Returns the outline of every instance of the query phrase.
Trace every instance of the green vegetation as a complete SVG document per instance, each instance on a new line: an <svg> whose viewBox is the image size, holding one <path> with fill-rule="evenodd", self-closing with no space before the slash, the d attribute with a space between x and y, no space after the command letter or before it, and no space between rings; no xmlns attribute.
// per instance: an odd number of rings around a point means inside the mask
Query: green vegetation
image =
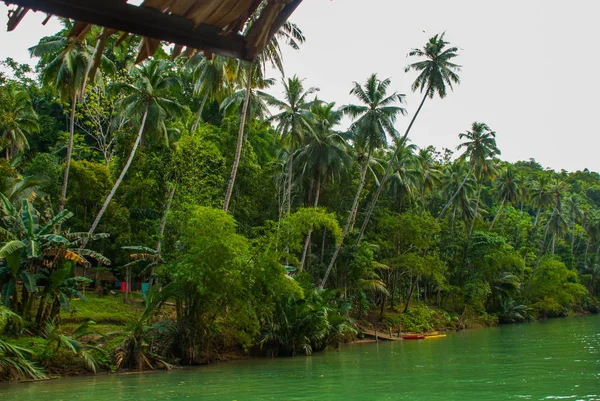
<svg viewBox="0 0 600 401"><path fill-rule="evenodd" d="M392 90L392 82L372 74L363 82L348 83L357 104L339 106L316 98L317 89L296 76L283 79L282 98L263 92L276 81L263 76L267 63L282 71L281 45L299 46L305 39L297 27L286 24L254 65L219 57L180 56L171 61L164 50L156 58L135 66L131 58L136 41L108 43L102 55L95 54L93 29L76 43L66 29L30 50L40 59L35 71L8 59L0 76L0 259L0 380L39 379L51 374L166 368L179 364L209 363L233 355L305 355L349 341L367 327L419 332L470 327L597 311L600 292L600 175L586 170L569 173L545 169L533 160L510 163L501 160L494 130L481 121L464 128L457 151L410 145L409 134L428 98L443 97L459 83L458 51L440 34L409 54L411 61L405 72L418 74L411 89L424 95L419 105L404 105L405 97ZM394 125L407 114L412 116L404 135ZM342 129L343 116L353 120L347 130ZM123 281L124 295L114 284Z"/></svg>

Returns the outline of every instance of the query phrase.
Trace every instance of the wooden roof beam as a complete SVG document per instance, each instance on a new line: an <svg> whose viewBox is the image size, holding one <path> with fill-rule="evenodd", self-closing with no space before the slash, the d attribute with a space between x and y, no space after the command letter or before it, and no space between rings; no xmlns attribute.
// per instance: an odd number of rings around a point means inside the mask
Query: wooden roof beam
<svg viewBox="0 0 600 401"><path fill-rule="evenodd" d="M3 0L8 4L15 4L22 7L114 29L185 46L244 60L253 61L246 48L246 39L234 31L224 36L219 28L203 24L195 26L191 20L181 17L165 14L153 9L128 4L123 0Z"/></svg>

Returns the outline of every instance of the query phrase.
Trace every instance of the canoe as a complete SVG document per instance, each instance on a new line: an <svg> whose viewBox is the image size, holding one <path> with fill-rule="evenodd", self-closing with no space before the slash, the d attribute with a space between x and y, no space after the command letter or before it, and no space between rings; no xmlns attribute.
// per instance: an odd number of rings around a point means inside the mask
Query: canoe
<svg viewBox="0 0 600 401"><path fill-rule="evenodd" d="M409 339L413 340L420 339L425 339L425 335L421 334L405 334L401 336L403 337L401 338L405 339Z"/></svg>
<svg viewBox="0 0 600 401"><path fill-rule="evenodd" d="M434 335L426 335L425 338L427 339L438 338L442 338L448 336L445 334L438 334Z"/></svg>

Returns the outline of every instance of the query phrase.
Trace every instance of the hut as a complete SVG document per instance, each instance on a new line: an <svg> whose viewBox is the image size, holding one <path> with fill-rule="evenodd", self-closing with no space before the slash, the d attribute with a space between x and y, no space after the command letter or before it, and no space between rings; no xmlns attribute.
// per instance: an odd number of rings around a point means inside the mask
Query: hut
<svg viewBox="0 0 600 401"><path fill-rule="evenodd" d="M174 56L183 52L189 55L201 50L208 58L214 53L252 62L303 0L144 0L135 5L125 0L4 0L4 3L16 5L9 13L8 30L14 30L27 13L31 10L73 19L77 21L71 32L71 37L81 37L87 33L92 25L104 27L98 39L98 53L102 53L106 39L112 35L119 35L122 40L130 34L139 35L144 38L136 60L140 62L153 55L161 41L175 43Z"/></svg>

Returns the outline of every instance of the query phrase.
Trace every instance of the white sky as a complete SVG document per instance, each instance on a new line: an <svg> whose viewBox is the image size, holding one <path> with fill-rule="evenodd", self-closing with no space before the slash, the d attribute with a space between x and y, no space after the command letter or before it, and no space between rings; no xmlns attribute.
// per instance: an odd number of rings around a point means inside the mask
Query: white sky
<svg viewBox="0 0 600 401"><path fill-rule="evenodd" d="M446 39L462 49L458 63L463 65L461 84L443 100L436 99L426 103L409 137L418 145L454 148L458 143L458 134L468 129L473 121L483 121L497 132L497 140L503 159L513 161L534 158L546 167L573 171L585 168L600 171L598 126L594 117L598 106L600 53L596 39L600 1L594 0L520 0L484 1L478 0L426 1L372 0L304 0L292 17L306 35L307 41L300 51L285 50L285 73L305 78L305 86L319 86L321 99L342 105L354 101L348 93L354 81L363 82L374 71L382 78L391 77L393 90L407 94L407 108L410 114L417 108L420 95L409 92L415 74L402 72L408 62L406 55L412 47L422 47L428 38L441 31L446 31ZM31 62L26 49L37 43L40 37L54 33L58 27L56 19L41 27L44 15L29 13L14 32L5 32L7 7L0 3L0 60L10 56L21 62ZM403 132L409 120L410 116L400 118L396 127Z"/></svg>

